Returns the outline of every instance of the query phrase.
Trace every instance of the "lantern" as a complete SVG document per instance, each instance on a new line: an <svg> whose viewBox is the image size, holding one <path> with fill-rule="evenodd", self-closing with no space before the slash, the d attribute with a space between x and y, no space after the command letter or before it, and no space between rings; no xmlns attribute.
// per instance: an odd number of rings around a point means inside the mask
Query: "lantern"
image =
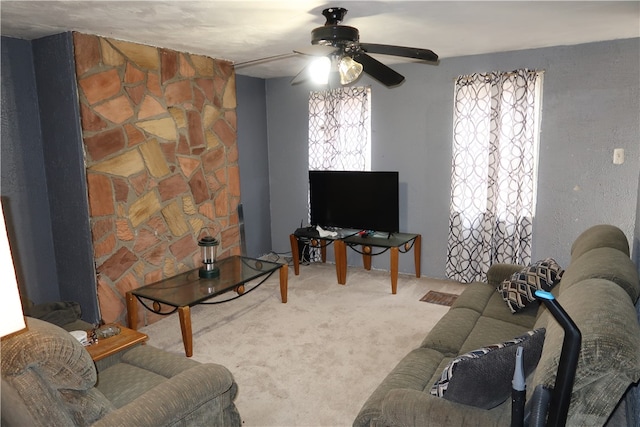
<svg viewBox="0 0 640 427"><path fill-rule="evenodd" d="M204 235L198 242L198 244L201 248L202 266L199 270L199 278L211 278L218 277L220 273L219 268L215 265L216 259L216 250L220 242L210 235Z"/></svg>

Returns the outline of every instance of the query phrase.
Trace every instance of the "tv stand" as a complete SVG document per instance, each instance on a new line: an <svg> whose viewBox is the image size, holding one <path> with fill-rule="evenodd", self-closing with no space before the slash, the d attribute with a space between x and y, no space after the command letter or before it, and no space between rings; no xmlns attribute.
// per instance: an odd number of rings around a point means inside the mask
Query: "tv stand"
<svg viewBox="0 0 640 427"><path fill-rule="evenodd" d="M294 271L295 275L299 275L299 268L300 260L297 255L299 252L299 242L302 242L312 247L320 249L321 261L326 263L326 248L333 243L340 244L341 234L333 235L327 235L321 236L315 227L306 227L297 229L294 233L290 235L290 242L294 267ZM346 251L336 247L334 250L335 256L337 279L341 284L341 272L346 269ZM343 252L345 257L344 262L340 257ZM345 265L344 269L342 266L343 261Z"/></svg>
<svg viewBox="0 0 640 427"><path fill-rule="evenodd" d="M385 237L384 233L377 233L367 236L360 236L357 232L351 233L340 233L336 236L329 236L321 237L317 233L312 233L303 228L290 235L290 240L293 257L295 275L299 275L299 259L297 258L299 241L308 242L311 246L320 248L322 262L326 262L326 247L333 243L334 247L337 279L339 284L346 285L347 265L346 247L350 248L363 255L363 265L366 270L371 270L372 257L390 251L390 267L392 294L396 294L397 288L399 253L408 253L413 248L416 278L421 276L421 235L410 233L388 233ZM373 248L380 248L381 250L374 252Z"/></svg>

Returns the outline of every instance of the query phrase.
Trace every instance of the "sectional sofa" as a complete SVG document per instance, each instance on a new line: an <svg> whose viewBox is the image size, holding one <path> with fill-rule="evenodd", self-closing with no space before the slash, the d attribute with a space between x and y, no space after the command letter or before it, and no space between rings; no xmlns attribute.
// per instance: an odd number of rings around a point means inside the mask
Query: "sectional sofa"
<svg viewBox="0 0 640 427"><path fill-rule="evenodd" d="M565 332L546 307L535 298L531 301L509 288L525 270L520 266L499 264L491 267L486 283L474 283L469 285L446 314L414 349L401 360L372 393L353 422L354 426L488 426L510 425L511 417L511 383L515 362L515 350L519 345L524 348L527 394L529 401L538 384L553 390ZM602 224L586 229L572 244L570 265L552 272L556 280L547 284L563 308L571 317L581 332L582 340L566 423L571 426L605 425L630 386L640 380L640 328L635 307L640 291L637 267L631 262L628 242L623 232L615 226ZM548 268L550 262L538 264ZM526 301L518 308L519 300Z"/></svg>

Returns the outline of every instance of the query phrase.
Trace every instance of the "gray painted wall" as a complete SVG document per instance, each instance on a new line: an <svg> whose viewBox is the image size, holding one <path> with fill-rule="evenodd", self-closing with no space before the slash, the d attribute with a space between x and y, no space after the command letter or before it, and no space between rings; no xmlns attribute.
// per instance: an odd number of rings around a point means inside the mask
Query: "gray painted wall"
<svg viewBox="0 0 640 427"><path fill-rule="evenodd" d="M18 280L23 300L27 298L36 303L60 300L59 288L54 278L57 276L53 245L52 230L49 209L36 86L31 42L12 38L2 37L1 42L1 127L1 176L0 186L3 208L6 220Z"/></svg>
<svg viewBox="0 0 640 427"><path fill-rule="evenodd" d="M422 273L432 277L445 277L450 182L453 82L458 75L499 70L506 71L521 68L544 70L542 126L539 160L537 211L534 225L533 258L555 257L562 266L568 264L570 246L580 232L596 223L610 223L619 226L632 242L638 207L638 173L640 169L639 122L640 38L616 41L443 59L439 65L405 64L393 66L408 79L402 86L390 89L365 78L359 83L372 85L372 170L399 170L401 185L401 230L423 234ZM306 218L307 188L307 103L309 86L290 86L289 78L267 79L267 119L271 192L271 236L274 251L289 251L288 235ZM413 260L410 254L400 256L400 272L413 273ZM625 148L626 160L622 166L612 165L613 148ZM388 268L388 256L374 257L374 268ZM350 252L349 264L362 265Z"/></svg>
<svg viewBox="0 0 640 427"><path fill-rule="evenodd" d="M96 288L96 275L89 219L88 194L86 179L79 106L74 62L72 33L68 32L42 38L32 41L41 122L43 151L49 198L49 204L60 298L65 301L77 301L82 309L82 319L95 324L100 319Z"/></svg>
<svg viewBox="0 0 640 427"><path fill-rule="evenodd" d="M55 301L75 301L81 304L83 320L93 323L100 319L96 290L96 278L89 220L86 182L71 32L29 41L2 38L2 196L9 206L9 222L15 225L15 235L13 241L17 245L18 275L26 289L26 296L36 303Z"/></svg>
<svg viewBox="0 0 640 427"><path fill-rule="evenodd" d="M258 257L271 251L271 229L269 177L265 80L243 76L236 76L238 129L237 135L239 158L241 193L245 225L245 239L247 255L251 257Z"/></svg>

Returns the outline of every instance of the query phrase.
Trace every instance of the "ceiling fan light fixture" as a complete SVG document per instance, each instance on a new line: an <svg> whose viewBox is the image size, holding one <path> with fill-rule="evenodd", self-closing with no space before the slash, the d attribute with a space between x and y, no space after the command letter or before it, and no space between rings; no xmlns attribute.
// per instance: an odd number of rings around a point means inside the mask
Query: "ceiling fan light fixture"
<svg viewBox="0 0 640 427"><path fill-rule="evenodd" d="M338 72L340 77L340 81L342 85L347 85L355 81L359 78L362 73L363 69L363 65L357 62L348 56L343 56L340 60L338 64Z"/></svg>
<svg viewBox="0 0 640 427"><path fill-rule="evenodd" d="M323 57L316 58L310 63L309 67L309 71L310 77L313 82L317 84L323 85L328 84L329 77L331 66L331 60L327 57Z"/></svg>

